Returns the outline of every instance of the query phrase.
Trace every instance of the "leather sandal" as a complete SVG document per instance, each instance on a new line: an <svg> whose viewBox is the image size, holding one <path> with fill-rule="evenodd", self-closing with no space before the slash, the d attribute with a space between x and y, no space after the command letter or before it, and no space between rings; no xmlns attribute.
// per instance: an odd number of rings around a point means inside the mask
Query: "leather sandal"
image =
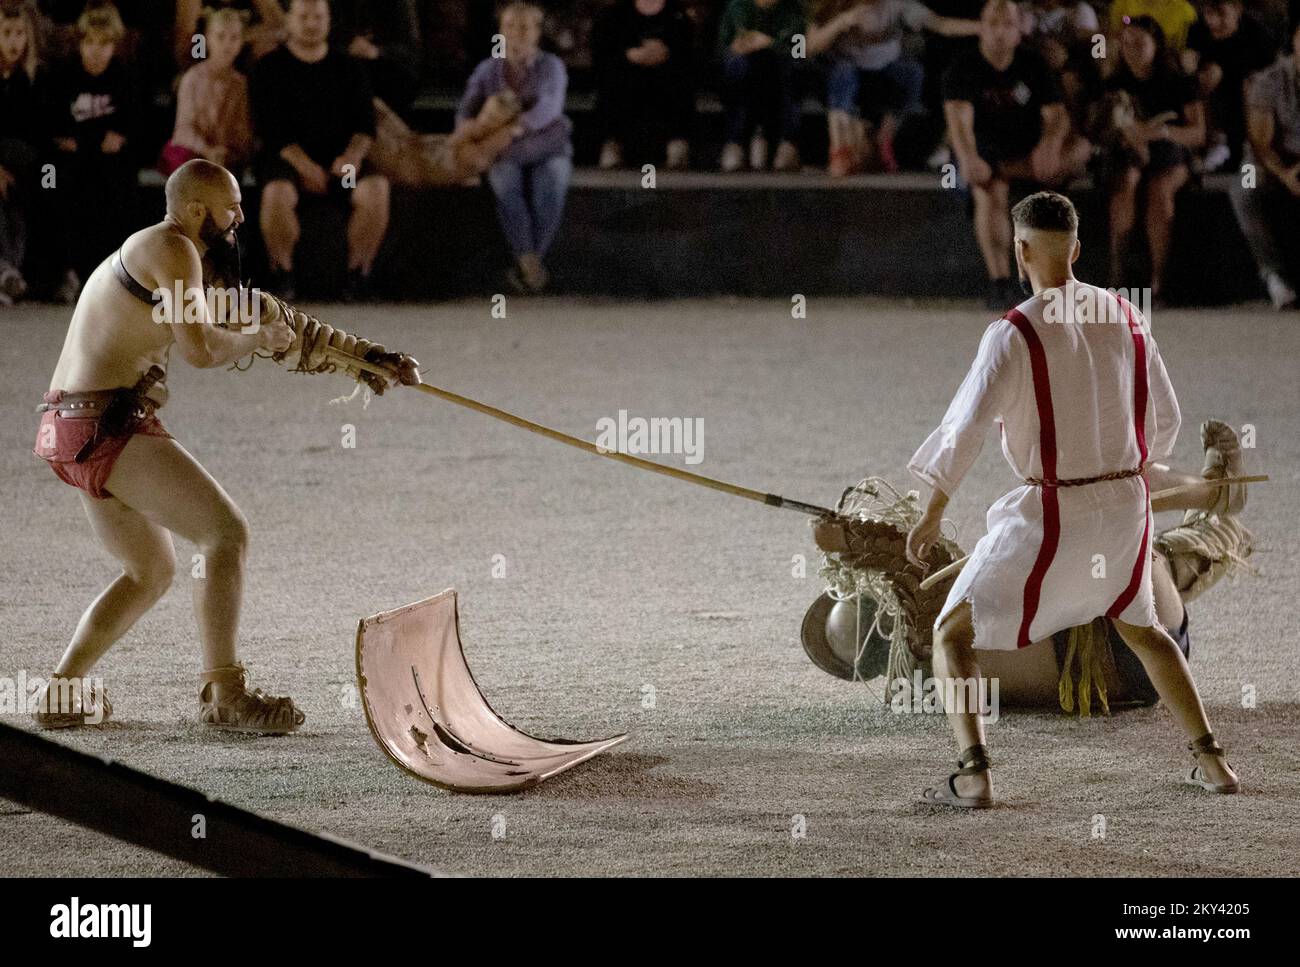
<svg viewBox="0 0 1300 967"><path fill-rule="evenodd" d="M1207 791L1219 794L1234 794L1240 791L1240 782L1235 780L1229 783L1214 783L1205 779L1201 768L1198 764L1188 772L1185 778L1185 783L1199 787ZM1188 744L1188 748L1194 756L1207 755L1226 756L1225 750L1217 741L1212 731L1194 742ZM1231 764L1225 759L1225 764L1231 769Z"/></svg>
<svg viewBox="0 0 1300 967"><path fill-rule="evenodd" d="M971 796L962 796L956 790L955 781L959 776L974 775L988 771L990 767L987 747L981 744L969 747L962 752L958 764L958 770L949 776L946 785L938 787L931 787L924 790L921 796L922 803L965 809L979 809L993 807L994 801L991 795Z"/></svg>
<svg viewBox="0 0 1300 967"><path fill-rule="evenodd" d="M66 680L57 675L52 675L36 699L36 708L32 715L33 722L39 729L57 729L84 726L97 727L108 722L114 711L104 688L83 682L83 687L69 692L61 689L57 693L60 699L55 701L56 707L51 707L51 693L57 681ZM63 708L61 700L65 694L69 698L70 708Z"/></svg>
<svg viewBox="0 0 1300 967"><path fill-rule="evenodd" d="M305 714L296 707L291 698L266 695L260 688L250 692L247 688L247 674L242 664L235 664L202 672L199 696L200 706L200 721L211 728L220 730L275 735L286 734L297 730L305 720ZM239 689L239 694L232 698L216 699L216 684L233 686Z"/></svg>

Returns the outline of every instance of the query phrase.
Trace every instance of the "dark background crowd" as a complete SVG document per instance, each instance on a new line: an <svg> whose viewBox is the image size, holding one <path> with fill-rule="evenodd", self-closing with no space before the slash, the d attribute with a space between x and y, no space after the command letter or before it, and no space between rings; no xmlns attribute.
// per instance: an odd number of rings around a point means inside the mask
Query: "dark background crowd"
<svg viewBox="0 0 1300 967"><path fill-rule="evenodd" d="M32 284L62 302L75 300L81 281L132 227L142 169L167 173L199 156L228 166L260 191L259 226L273 285L291 294L304 198L332 199L346 214L348 295L362 297L388 223L391 184L488 184L514 261L508 277L517 290L539 292L549 283L544 259L560 225L573 165L784 171L951 173L969 198L994 304L1007 304L1010 287L1008 191L1013 182L1063 186L1087 177L1108 191L1113 277L1122 278L1130 233L1140 225L1157 298L1178 192L1205 173L1259 169L1259 185L1233 191L1234 210L1275 305L1295 305L1295 289L1279 247L1278 210L1294 224L1300 192L1300 55L1294 55L1298 0L1026 0L560 0L498 4L480 0L0 0L0 305L25 296L37 248L53 277Z"/></svg>

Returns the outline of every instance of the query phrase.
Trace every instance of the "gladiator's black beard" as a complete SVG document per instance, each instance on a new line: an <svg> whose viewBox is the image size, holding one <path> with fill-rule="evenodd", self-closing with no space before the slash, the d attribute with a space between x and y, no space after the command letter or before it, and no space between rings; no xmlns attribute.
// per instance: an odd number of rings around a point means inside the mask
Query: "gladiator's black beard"
<svg viewBox="0 0 1300 967"><path fill-rule="evenodd" d="M240 246L236 231L233 227L223 230L218 228L210 213L207 213L198 235L208 248L208 259L219 279L228 285L239 285L242 281L242 263Z"/></svg>

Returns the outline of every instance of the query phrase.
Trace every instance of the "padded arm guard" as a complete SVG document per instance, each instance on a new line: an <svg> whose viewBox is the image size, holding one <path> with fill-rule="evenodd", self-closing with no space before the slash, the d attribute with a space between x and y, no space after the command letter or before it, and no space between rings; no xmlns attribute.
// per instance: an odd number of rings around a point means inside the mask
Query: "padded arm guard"
<svg viewBox="0 0 1300 967"><path fill-rule="evenodd" d="M394 377L405 383L418 382L417 362L405 354L388 352L384 346L328 325L276 297L261 290L261 320L271 322L282 321L294 331L294 340L287 350L273 354L271 358L295 372L316 373L338 371L340 362L327 354L328 348L375 363L394 367ZM377 395L382 395L386 385L382 377L353 367L343 366L348 375L367 384Z"/></svg>

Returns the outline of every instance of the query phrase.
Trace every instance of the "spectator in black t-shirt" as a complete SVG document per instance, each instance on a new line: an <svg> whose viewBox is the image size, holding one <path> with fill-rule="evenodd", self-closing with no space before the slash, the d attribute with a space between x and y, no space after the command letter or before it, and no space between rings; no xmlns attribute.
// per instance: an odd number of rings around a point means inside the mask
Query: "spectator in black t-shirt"
<svg viewBox="0 0 1300 967"><path fill-rule="evenodd" d="M415 0L330 0L335 45L360 62L366 70L374 93L401 116L407 113L417 93L422 67L419 19Z"/></svg>
<svg viewBox="0 0 1300 967"><path fill-rule="evenodd" d="M1133 18L1120 32L1118 65L1106 84L1107 96L1100 108L1100 139L1108 148L1105 180L1107 184L1110 228L1111 285L1119 286L1123 283L1126 240L1136 220L1139 188L1146 183L1145 225L1151 260L1151 285L1153 298L1160 297L1178 191L1188 180L1191 151L1201 146L1205 138L1204 110L1195 93L1195 82L1181 72L1166 49L1163 32L1153 18L1145 16Z"/></svg>
<svg viewBox="0 0 1300 967"><path fill-rule="evenodd" d="M973 192L975 232L990 279L988 301L990 308L1003 308L1017 297L1011 278L1012 228L1009 213L1009 181L1020 178L1050 185L1065 180L1085 159L1089 145L1072 135L1058 82L1038 55L1021 46L1021 20L1018 6L1010 0L988 0L980 15L981 28L977 48L958 55L943 78L944 111L949 135L961 175Z"/></svg>
<svg viewBox="0 0 1300 967"><path fill-rule="evenodd" d="M272 286L291 293L294 253L300 230L296 211L301 193L332 196L351 204L348 232L349 295L356 297L365 288L389 219L389 183L385 177L367 170L365 161L375 134L374 105L366 72L353 58L329 48L330 11L327 0L292 0L288 12L286 45L261 59L255 67L251 87L254 127L263 144L257 177L262 187L260 225L272 268Z"/></svg>
<svg viewBox="0 0 1300 967"><path fill-rule="evenodd" d="M139 92L134 77L115 54L126 30L113 5L95 5L83 13L77 24L79 58L56 73L52 80L51 131L56 150L54 204L62 230L66 273L55 296L61 301L75 302L81 281L130 229L137 185L138 161L132 149L140 118ZM87 210L95 213L93 220L85 217Z"/></svg>
<svg viewBox="0 0 1300 967"><path fill-rule="evenodd" d="M42 96L46 82L38 59L36 23L31 9L19 0L0 0L0 306L9 306L27 292L27 283L23 273L27 249L27 229L33 194L38 190L37 175L38 158L45 141Z"/></svg>
<svg viewBox="0 0 1300 967"><path fill-rule="evenodd" d="M1183 67L1197 78L1199 96L1206 102L1209 151L1204 162L1206 170L1215 171L1230 163L1235 166L1240 160L1245 134L1244 92L1247 78L1273 63L1279 48L1269 32L1256 18L1244 12L1242 0L1206 0L1197 22L1190 28L1187 48L1183 56Z"/></svg>
<svg viewBox="0 0 1300 967"><path fill-rule="evenodd" d="M688 141L693 118L695 94L692 72L692 37L690 23L677 0L617 0L598 20L593 31L593 56L598 94L597 121L602 133L601 169L620 167L626 152L637 159L637 165L665 158L669 169L685 168L688 162Z"/></svg>

